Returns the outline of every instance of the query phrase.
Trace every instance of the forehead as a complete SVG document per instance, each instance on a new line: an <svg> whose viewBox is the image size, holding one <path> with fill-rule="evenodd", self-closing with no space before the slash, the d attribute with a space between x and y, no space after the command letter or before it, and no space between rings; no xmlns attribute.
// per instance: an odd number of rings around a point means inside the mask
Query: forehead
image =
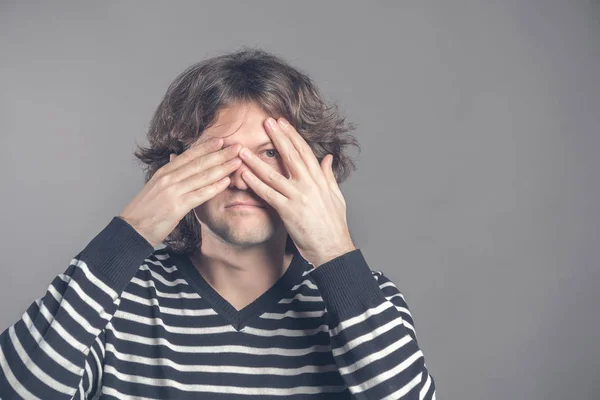
<svg viewBox="0 0 600 400"><path fill-rule="evenodd" d="M272 142L264 127L264 121L270 116L263 108L254 103L245 103L226 106L220 109L213 125L203 131L203 136L220 137L224 139L224 147L237 143L241 143L246 146L257 146Z"/></svg>

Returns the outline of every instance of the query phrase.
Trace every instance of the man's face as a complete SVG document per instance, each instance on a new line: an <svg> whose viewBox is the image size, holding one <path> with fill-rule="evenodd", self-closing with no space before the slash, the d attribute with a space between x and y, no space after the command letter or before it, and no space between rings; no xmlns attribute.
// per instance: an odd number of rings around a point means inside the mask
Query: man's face
<svg viewBox="0 0 600 400"><path fill-rule="evenodd" d="M277 212L248 186L240 174L248 168L243 162L240 167L230 175L231 181L229 187L195 209L199 220L202 224L202 241L206 240L208 235L237 246L248 246L262 243L272 238L277 234L286 235L285 227ZM218 114L216 122L202 133L203 137L222 137L226 146L238 143L254 152L261 159L286 178L290 176L275 146L266 132L263 123L269 115L259 106L253 103L244 103L222 108ZM232 203L238 201L250 201L258 203L265 208L249 207L227 207Z"/></svg>

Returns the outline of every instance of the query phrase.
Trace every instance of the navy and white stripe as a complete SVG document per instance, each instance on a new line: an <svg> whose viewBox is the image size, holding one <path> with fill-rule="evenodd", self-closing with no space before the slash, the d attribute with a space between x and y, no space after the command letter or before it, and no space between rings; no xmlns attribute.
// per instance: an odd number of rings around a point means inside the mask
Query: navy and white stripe
<svg viewBox="0 0 600 400"><path fill-rule="evenodd" d="M188 259L165 248L155 249L125 221L116 217L71 262L66 271L53 280L44 296L33 302L20 319L0 335L0 399L196 399L204 395L212 399L284 398L303 399L435 399L435 384L417 342L413 319L403 295L383 273L369 268L360 250L351 251L315 269L296 252L290 266L274 286L240 312L224 300L201 276Z"/></svg>

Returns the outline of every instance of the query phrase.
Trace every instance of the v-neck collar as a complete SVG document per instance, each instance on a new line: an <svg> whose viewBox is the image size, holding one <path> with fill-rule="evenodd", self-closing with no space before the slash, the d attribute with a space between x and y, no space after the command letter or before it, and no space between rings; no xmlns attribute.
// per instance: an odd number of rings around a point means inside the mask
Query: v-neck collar
<svg viewBox="0 0 600 400"><path fill-rule="evenodd" d="M263 313L270 307L279 302L296 284L300 282L304 272L312 267L299 253L295 247L294 249L293 256L289 266L281 277L265 292L252 302L239 311L234 307L213 288L203 277L189 258L185 255L171 252L171 256L176 260L176 264L185 276L189 283L198 293L203 298L208 301L214 310L238 331L244 328L253 318L257 317Z"/></svg>

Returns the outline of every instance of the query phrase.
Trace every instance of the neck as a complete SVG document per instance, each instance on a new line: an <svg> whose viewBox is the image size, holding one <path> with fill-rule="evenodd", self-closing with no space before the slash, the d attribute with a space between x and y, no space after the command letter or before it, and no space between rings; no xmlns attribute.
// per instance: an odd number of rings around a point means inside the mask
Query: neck
<svg viewBox="0 0 600 400"><path fill-rule="evenodd" d="M293 253L285 253L287 233L283 236L277 236L270 240L261 244L248 247L238 247L209 236L202 239L202 246L190 258L197 269L207 282L222 296L230 301L235 307L236 303L240 308L257 298L271 287L285 273L291 262Z"/></svg>

